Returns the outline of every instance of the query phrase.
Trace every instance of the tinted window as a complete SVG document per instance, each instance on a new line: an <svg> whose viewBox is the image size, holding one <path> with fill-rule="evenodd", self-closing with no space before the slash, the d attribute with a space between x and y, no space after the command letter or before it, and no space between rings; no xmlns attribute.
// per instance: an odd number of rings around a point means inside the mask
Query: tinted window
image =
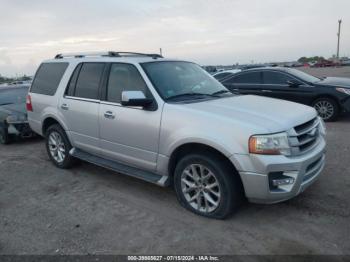
<svg viewBox="0 0 350 262"><path fill-rule="evenodd" d="M112 64L108 81L107 94L107 101L120 103L121 99L121 95L122 91L143 91L146 96L149 96L147 87L140 74L137 69L133 65L127 64Z"/></svg>
<svg viewBox="0 0 350 262"><path fill-rule="evenodd" d="M214 75L214 79L215 78L220 81L227 77L228 76L232 74L230 73L222 73Z"/></svg>
<svg viewBox="0 0 350 262"><path fill-rule="evenodd" d="M66 90L65 95L72 96L74 96L74 93L76 84L78 77L78 75L80 71L82 64L79 64L75 69L73 75L72 75L68 84L68 86Z"/></svg>
<svg viewBox="0 0 350 262"><path fill-rule="evenodd" d="M98 99L99 95L99 85L102 74L105 64L103 63L83 63L76 84L74 96L84 98L94 99Z"/></svg>
<svg viewBox="0 0 350 262"><path fill-rule="evenodd" d="M55 93L57 89L63 75L68 65L68 63L42 63L37 72L31 88L31 92L36 93L53 96Z"/></svg>
<svg viewBox="0 0 350 262"><path fill-rule="evenodd" d="M251 72L247 73L243 73L229 78L224 81L225 84L233 84L237 83L250 84L260 84L261 82L261 73L259 72Z"/></svg>
<svg viewBox="0 0 350 262"><path fill-rule="evenodd" d="M28 92L29 86L27 87L23 87L19 88L13 87L12 88L0 89L0 106L6 104L18 104L25 103L26 99L26 96Z"/></svg>
<svg viewBox="0 0 350 262"><path fill-rule="evenodd" d="M288 75L277 72L264 72L264 83L267 84L287 84L288 79L289 80L291 80L294 79L288 76Z"/></svg>

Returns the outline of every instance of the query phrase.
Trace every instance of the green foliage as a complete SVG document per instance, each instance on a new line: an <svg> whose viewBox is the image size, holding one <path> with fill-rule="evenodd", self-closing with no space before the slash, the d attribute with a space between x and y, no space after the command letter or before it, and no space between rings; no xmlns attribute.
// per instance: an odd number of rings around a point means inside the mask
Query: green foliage
<svg viewBox="0 0 350 262"><path fill-rule="evenodd" d="M18 77L8 77L2 76L0 73L0 84L5 83L10 83L16 81L27 81L32 79L29 76L25 75Z"/></svg>
<svg viewBox="0 0 350 262"><path fill-rule="evenodd" d="M321 61L325 60L325 58L321 56L316 56L312 57L302 57L298 59L298 62L302 63L315 62Z"/></svg>

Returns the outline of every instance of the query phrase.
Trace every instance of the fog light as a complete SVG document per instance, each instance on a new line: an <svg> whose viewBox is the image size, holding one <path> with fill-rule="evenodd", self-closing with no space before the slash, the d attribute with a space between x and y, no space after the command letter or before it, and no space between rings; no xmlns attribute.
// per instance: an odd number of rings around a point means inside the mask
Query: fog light
<svg viewBox="0 0 350 262"><path fill-rule="evenodd" d="M269 173L269 187L272 192L282 192L280 191L286 192L290 192L293 188L297 180L298 175L298 171L281 171L279 172L273 172Z"/></svg>
<svg viewBox="0 0 350 262"><path fill-rule="evenodd" d="M272 180L273 187L274 186L280 186L293 184L295 181L295 179L293 178L285 178L281 179L276 179Z"/></svg>

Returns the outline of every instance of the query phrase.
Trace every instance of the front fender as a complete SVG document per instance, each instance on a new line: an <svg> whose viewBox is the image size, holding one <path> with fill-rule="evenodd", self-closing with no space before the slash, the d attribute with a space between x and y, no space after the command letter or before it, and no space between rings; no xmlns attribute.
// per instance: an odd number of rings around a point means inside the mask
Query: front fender
<svg viewBox="0 0 350 262"><path fill-rule="evenodd" d="M198 130L194 133L190 130L183 128L172 133L169 137L165 138L163 137L161 142L160 153L161 154L169 157L177 148L183 145L193 143L202 144L213 148L220 152L228 158L237 152L244 152L245 150L243 146L235 140L233 134L231 138L226 138L222 136L218 136L218 132L212 132L212 134L206 130L203 132L198 132Z"/></svg>

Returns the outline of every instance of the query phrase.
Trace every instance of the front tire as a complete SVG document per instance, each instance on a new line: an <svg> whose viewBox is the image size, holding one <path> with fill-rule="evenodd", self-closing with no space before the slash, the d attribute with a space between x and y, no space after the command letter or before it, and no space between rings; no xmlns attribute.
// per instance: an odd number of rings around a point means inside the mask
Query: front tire
<svg viewBox="0 0 350 262"><path fill-rule="evenodd" d="M325 121L331 122L336 120L339 114L339 107L336 101L333 99L325 97L321 98L319 98L313 102L313 106L316 110L317 111L319 116Z"/></svg>
<svg viewBox="0 0 350 262"><path fill-rule="evenodd" d="M45 133L46 147L49 156L52 162L58 167L64 169L68 169L74 164L75 160L69 153L72 147L65 132L61 126L56 124L49 127Z"/></svg>
<svg viewBox="0 0 350 262"><path fill-rule="evenodd" d="M199 215L212 218L223 219L227 217L239 207L243 199L243 192L238 173L234 171L225 159L215 154L191 154L182 158L178 163L175 169L174 178L174 184L177 197L181 205L187 209Z"/></svg>

